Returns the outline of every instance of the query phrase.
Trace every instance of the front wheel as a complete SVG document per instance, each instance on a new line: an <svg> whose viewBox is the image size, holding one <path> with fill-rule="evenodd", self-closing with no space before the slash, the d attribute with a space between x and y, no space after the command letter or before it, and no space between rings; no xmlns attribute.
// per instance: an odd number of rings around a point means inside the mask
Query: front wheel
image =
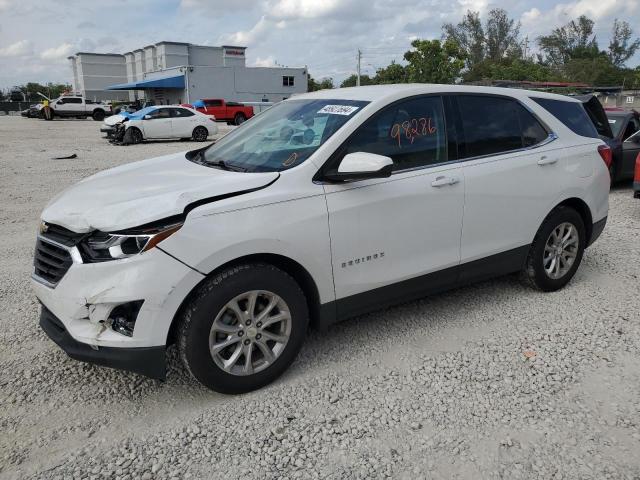
<svg viewBox="0 0 640 480"><path fill-rule="evenodd" d="M143 139L142 132L138 128L134 127L129 127L126 131L123 138L123 144L137 144L142 143Z"/></svg>
<svg viewBox="0 0 640 480"><path fill-rule="evenodd" d="M539 229L531 246L523 272L523 276L532 286L543 291L553 291L561 289L571 280L580 264L586 244L586 230L581 216L573 208L562 206L552 211L547 217Z"/></svg>
<svg viewBox="0 0 640 480"><path fill-rule="evenodd" d="M240 125L246 121L246 117L245 115L241 113L237 113L234 118L234 124L236 125Z"/></svg>
<svg viewBox="0 0 640 480"><path fill-rule="evenodd" d="M271 382L284 372L293 361L303 343L309 320L308 310L304 294L294 279L282 270L267 264L258 263L236 266L206 280L182 313L178 333L178 349L184 364L195 378L210 389L226 394L243 393L257 389Z"/></svg>
<svg viewBox="0 0 640 480"><path fill-rule="evenodd" d="M105 116L105 112L102 110L95 110L92 115L93 120L96 121L100 121L104 120Z"/></svg>
<svg viewBox="0 0 640 480"><path fill-rule="evenodd" d="M209 134L208 131L205 127L201 126L198 126L193 130L192 135L193 140L199 142L206 142Z"/></svg>

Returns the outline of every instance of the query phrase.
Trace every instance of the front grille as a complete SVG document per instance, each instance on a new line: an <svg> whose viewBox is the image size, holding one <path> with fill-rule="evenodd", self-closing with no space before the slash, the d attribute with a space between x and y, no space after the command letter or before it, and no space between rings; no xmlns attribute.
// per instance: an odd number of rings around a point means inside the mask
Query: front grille
<svg viewBox="0 0 640 480"><path fill-rule="evenodd" d="M57 225L47 223L45 232L41 234L44 237L50 239L55 242L70 247L78 244L86 234L82 233L77 233Z"/></svg>
<svg viewBox="0 0 640 480"><path fill-rule="evenodd" d="M48 242L42 238L37 238L34 260L34 274L38 277L44 280L50 284L55 285L59 282L73 263L70 252L64 248Z"/></svg>

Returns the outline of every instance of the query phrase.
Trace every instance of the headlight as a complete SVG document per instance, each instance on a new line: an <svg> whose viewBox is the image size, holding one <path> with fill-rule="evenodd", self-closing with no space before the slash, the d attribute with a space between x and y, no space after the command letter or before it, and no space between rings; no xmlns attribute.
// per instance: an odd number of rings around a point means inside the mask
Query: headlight
<svg viewBox="0 0 640 480"><path fill-rule="evenodd" d="M183 224L182 222L174 223L146 228L145 227L110 233L97 231L86 237L80 245L83 258L88 262L98 262L131 257L149 250L156 246L157 244L179 230Z"/></svg>

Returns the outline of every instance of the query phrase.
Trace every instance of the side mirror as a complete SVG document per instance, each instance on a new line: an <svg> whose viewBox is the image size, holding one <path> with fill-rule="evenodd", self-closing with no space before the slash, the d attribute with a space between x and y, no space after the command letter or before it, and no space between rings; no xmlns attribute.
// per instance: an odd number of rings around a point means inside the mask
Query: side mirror
<svg viewBox="0 0 640 480"><path fill-rule="evenodd" d="M386 178L390 176L392 172L393 162L390 157L364 152L355 152L346 155L342 160L337 171L331 171L325 174L324 178L330 181L340 182L347 181L354 181L377 178Z"/></svg>
<svg viewBox="0 0 640 480"><path fill-rule="evenodd" d="M143 119L146 120L151 120L153 117L152 116L147 114L148 115L144 115Z"/></svg>

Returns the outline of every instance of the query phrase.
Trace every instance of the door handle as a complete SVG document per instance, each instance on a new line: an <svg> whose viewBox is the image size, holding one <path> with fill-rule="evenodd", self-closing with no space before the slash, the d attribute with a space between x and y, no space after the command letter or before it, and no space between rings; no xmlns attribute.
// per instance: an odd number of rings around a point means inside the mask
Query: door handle
<svg viewBox="0 0 640 480"><path fill-rule="evenodd" d="M431 182L431 186L434 187L438 188L444 186L448 186L453 185L459 182L459 180L457 177L437 176L436 179Z"/></svg>
<svg viewBox="0 0 640 480"><path fill-rule="evenodd" d="M557 163L558 159L554 157L555 158L548 158L547 156L543 156L538 160L537 164L541 166L554 164Z"/></svg>

